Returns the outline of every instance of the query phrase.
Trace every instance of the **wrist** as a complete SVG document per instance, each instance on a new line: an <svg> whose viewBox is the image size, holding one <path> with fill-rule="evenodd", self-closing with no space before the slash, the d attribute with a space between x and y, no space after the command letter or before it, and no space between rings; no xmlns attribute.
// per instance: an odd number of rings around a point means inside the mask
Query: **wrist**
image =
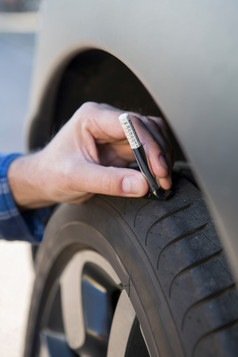
<svg viewBox="0 0 238 357"><path fill-rule="evenodd" d="M43 182L44 174L40 168L40 153L36 153L29 155L25 156L21 156L15 159L10 165L8 171L8 182L14 199L17 205L22 209L31 209L43 207L54 203L46 196L45 183Z"/></svg>

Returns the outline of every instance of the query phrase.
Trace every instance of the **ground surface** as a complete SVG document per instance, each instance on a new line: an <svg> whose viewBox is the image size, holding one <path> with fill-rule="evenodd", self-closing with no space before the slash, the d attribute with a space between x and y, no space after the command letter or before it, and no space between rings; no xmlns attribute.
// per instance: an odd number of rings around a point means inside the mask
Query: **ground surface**
<svg viewBox="0 0 238 357"><path fill-rule="evenodd" d="M4 33L0 25L0 136L0 151L5 152L20 151L24 150L24 127L23 123L26 115L30 89L30 84L34 55L35 35L30 33ZM20 243L0 241L0 351L0 356L7 357L21 357L23 352L25 329L30 300L30 296L34 274L32 268L29 244L20 242Z"/></svg>

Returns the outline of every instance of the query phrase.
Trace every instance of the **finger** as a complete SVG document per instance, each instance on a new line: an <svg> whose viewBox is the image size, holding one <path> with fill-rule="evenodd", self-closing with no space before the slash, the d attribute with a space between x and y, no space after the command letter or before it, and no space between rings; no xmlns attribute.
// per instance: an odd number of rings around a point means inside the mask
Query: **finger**
<svg viewBox="0 0 238 357"><path fill-rule="evenodd" d="M154 117L149 115L148 119L149 119L152 126L153 126L154 130L150 131L154 136L156 140L159 140L159 137L161 137L164 144L164 147L162 146L166 159L171 167L173 166L174 160L174 148L172 144L171 135L172 135L170 130L168 126L162 118Z"/></svg>
<svg viewBox="0 0 238 357"><path fill-rule="evenodd" d="M172 144L170 130L164 119L160 117L150 116L143 116L139 114L135 113L130 113L137 117L139 117L144 124L146 128L154 138L159 145L163 152L166 160L169 165L169 168L172 168L174 161L174 150Z"/></svg>
<svg viewBox="0 0 238 357"><path fill-rule="evenodd" d="M139 137L142 144L146 153L147 159L149 163L150 167L151 170L154 175L155 176L160 178L164 177L164 178L168 176L169 172L169 168L165 158L164 155L163 151L158 143L147 129L145 125L142 121L137 118L133 116L132 119Z"/></svg>
<svg viewBox="0 0 238 357"><path fill-rule="evenodd" d="M165 121L161 118L149 116L147 117L143 117L142 120L145 125L147 129L154 138L155 140L159 145L162 150L167 163L169 166L169 168L171 168L173 164L173 147L169 138L168 132L169 132L168 126L166 125Z"/></svg>
<svg viewBox="0 0 238 357"><path fill-rule="evenodd" d="M163 189L167 190L171 189L172 185L172 180L171 175L169 175L165 178L158 178L158 179L159 187L160 185Z"/></svg>
<svg viewBox="0 0 238 357"><path fill-rule="evenodd" d="M90 132L91 134L98 143L106 143L113 142L116 140L121 140L125 138L125 135L118 118L122 111L104 104L100 104L91 102L88 102L83 104L75 114L75 118L78 119L79 124L84 126L83 127L84 132Z"/></svg>
<svg viewBox="0 0 238 357"><path fill-rule="evenodd" d="M129 197L140 197L145 195L148 191L148 184L141 173L135 170L131 169L111 167L106 167L90 163L85 166L87 167L81 167L79 173L74 176L75 185L74 186L74 191L78 190L86 192ZM87 180L84 178L87 177Z"/></svg>

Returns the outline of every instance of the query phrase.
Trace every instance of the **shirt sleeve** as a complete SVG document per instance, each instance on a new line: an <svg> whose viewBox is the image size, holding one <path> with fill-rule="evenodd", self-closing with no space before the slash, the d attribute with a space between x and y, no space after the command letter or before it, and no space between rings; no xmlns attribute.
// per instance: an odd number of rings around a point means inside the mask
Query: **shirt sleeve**
<svg viewBox="0 0 238 357"><path fill-rule="evenodd" d="M10 189L7 176L8 169L12 161L21 155L20 153L8 154L4 154L0 153L0 239L28 241L33 244L37 244L41 241L46 223L49 218L51 212L51 208L45 208L23 211L25 212L20 212L15 202Z"/></svg>

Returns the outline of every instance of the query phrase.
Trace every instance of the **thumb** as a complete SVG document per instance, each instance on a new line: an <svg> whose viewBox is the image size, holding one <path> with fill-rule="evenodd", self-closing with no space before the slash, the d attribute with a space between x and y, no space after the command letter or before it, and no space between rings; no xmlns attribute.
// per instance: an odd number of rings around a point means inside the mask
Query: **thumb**
<svg viewBox="0 0 238 357"><path fill-rule="evenodd" d="M145 195L148 191L148 183L140 172L132 169L112 167L106 167L99 165L89 164L85 170L86 176L85 180L85 173L83 179L84 183L82 184L79 183L80 187L80 191L84 190L82 191L93 193L97 193L109 195L131 197L140 197Z"/></svg>

